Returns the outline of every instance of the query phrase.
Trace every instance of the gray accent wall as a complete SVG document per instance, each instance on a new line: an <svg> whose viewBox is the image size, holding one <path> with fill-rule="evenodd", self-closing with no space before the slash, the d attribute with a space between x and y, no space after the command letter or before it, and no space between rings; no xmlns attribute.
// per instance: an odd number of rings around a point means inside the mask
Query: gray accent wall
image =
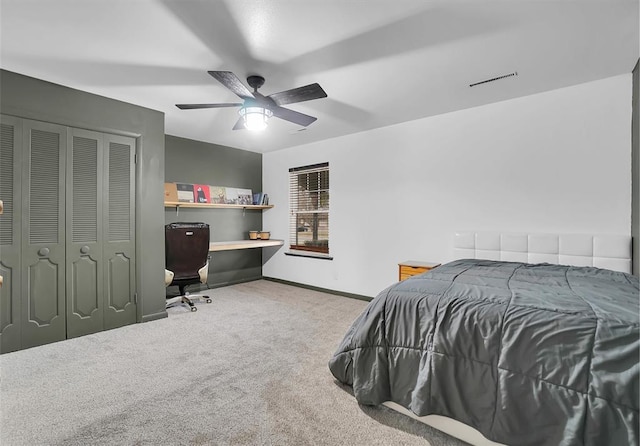
<svg viewBox="0 0 640 446"><path fill-rule="evenodd" d="M134 137L136 141L137 160L136 171L136 252L137 259L136 286L138 296L137 317L138 322L165 317L164 262L163 226L164 138L164 113L70 88L0 69L0 113L30 119L90 130Z"/></svg>
<svg viewBox="0 0 640 446"><path fill-rule="evenodd" d="M640 78L640 59L633 71L633 102L632 125L632 226L631 231L633 239L633 274L640 277L640 176Z"/></svg>
<svg viewBox="0 0 640 446"><path fill-rule="evenodd" d="M262 191L262 154L168 135L165 138L165 181L251 189L253 193ZM224 241L248 239L248 231L253 230L262 230L262 213L270 210L215 209L209 208L181 208L176 216L176 208L165 208L165 223L180 222L204 222L210 225L211 241ZM246 249L242 250L215 252L211 254L208 281L210 288L262 278L262 249ZM169 287L168 294L177 294L177 287Z"/></svg>

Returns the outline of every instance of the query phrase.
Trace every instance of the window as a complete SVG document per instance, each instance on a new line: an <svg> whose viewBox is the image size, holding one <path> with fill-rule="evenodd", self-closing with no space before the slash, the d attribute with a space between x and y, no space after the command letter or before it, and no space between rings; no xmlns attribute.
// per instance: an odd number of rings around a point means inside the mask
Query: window
<svg viewBox="0 0 640 446"><path fill-rule="evenodd" d="M290 249L325 254L329 254L329 163L312 165L289 169L290 183Z"/></svg>

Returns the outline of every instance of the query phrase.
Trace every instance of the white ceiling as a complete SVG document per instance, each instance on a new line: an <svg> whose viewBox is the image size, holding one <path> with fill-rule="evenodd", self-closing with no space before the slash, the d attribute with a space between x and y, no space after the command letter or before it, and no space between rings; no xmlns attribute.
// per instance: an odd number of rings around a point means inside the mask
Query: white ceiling
<svg viewBox="0 0 640 446"><path fill-rule="evenodd" d="M473 1L373 0L0 0L0 68L165 112L165 133L257 152L266 152L526 95L631 72L639 57L639 0L479 0ZM267 79L260 92L266 95L318 81L329 97L285 107L319 118L306 129L274 117L263 133L232 129L238 117L236 108L193 110L178 110L176 103L240 102L239 98L206 73L210 70L232 70L243 82L249 74L260 74ZM517 71L518 75L473 87L469 84Z"/></svg>

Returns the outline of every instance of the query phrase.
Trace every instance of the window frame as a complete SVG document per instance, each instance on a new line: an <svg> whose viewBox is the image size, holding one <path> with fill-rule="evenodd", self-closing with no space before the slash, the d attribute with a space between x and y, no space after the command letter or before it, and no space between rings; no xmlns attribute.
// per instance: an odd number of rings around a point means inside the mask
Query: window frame
<svg viewBox="0 0 640 446"><path fill-rule="evenodd" d="M310 257L329 258L329 223L330 203L329 162L297 167L289 169L289 246L290 252L286 254ZM299 236L304 233L306 235L310 233L310 237L304 237L305 240L301 241ZM300 187L301 182L305 183L306 187Z"/></svg>

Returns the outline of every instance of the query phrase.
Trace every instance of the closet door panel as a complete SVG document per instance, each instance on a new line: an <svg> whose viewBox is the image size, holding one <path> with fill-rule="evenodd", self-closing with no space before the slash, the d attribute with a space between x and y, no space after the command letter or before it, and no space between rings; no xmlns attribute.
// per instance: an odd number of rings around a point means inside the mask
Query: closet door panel
<svg viewBox="0 0 640 446"><path fill-rule="evenodd" d="M135 246L135 139L113 135L104 135L105 139L105 199L104 208L105 212L104 225L104 268L106 291L104 306L105 310L104 316L105 330L137 322L137 312L135 297L135 269L136 265Z"/></svg>
<svg viewBox="0 0 640 446"><path fill-rule="evenodd" d="M3 285L0 289L0 354L20 349L21 343L21 308L20 304L21 288L21 228L20 224L21 208L21 199L22 133L22 124L20 119L8 116L0 116L0 198L4 205L4 212L0 216L0 274L3 278Z"/></svg>
<svg viewBox="0 0 640 446"><path fill-rule="evenodd" d="M65 339L66 335L65 296L65 160L67 129L61 126L33 121L23 120L23 127L22 218L22 297L21 301L22 325L22 347L25 348Z"/></svg>
<svg viewBox="0 0 640 446"><path fill-rule="evenodd" d="M103 145L102 134L78 129L71 129L67 154L66 179L66 296L67 337L71 338L97 332L103 330L103 309L104 289L102 263L103 212L102 207L103 181Z"/></svg>

